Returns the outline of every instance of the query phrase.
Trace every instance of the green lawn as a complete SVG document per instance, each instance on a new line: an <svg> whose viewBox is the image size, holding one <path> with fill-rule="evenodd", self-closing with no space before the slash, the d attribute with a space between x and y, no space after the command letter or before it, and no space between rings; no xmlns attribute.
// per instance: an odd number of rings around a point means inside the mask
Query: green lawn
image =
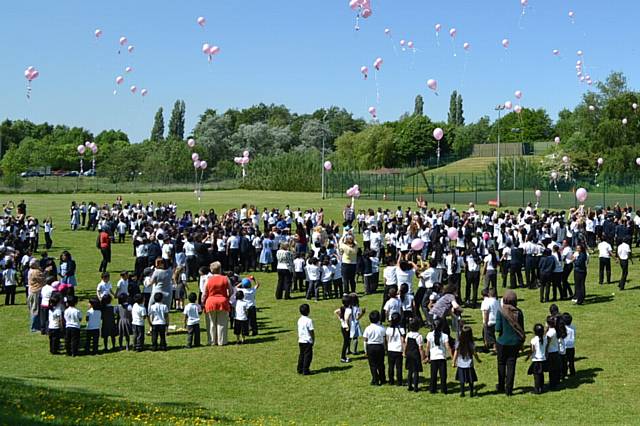
<svg viewBox="0 0 640 426"><path fill-rule="evenodd" d="M476 366L480 398L460 399L454 381L455 371L449 366L450 395L413 394L396 387L371 388L367 360L359 356L350 364L339 363L341 339L339 324L331 312L339 306L337 301L311 303L311 316L316 322L317 341L312 369L317 373L306 378L296 375L297 343L295 325L300 295L294 301L274 301L275 275L257 274L263 284L258 300L261 334L244 346L212 347L183 350L184 334L169 337L169 352L117 353L73 358L49 356L46 338L28 332L28 313L21 293L16 307L0 306L0 345L3 361L0 365L0 424L197 424L212 423L395 424L462 423L479 424L627 424L638 423L640 382L635 337L639 330L640 274L634 264L631 268L629 290L621 294L614 285L601 287L596 285L597 261L592 261L587 283L588 303L579 307L560 301L560 309L572 313L577 330L577 377L567 382L559 392L534 395L530 392L533 382L523 358L519 359L514 398L493 394L497 378L495 356L481 355L483 363ZM62 249L69 249L77 259L80 290L85 294L92 293L98 280L99 253L95 248L95 234L68 230L67 210L73 195L25 195L29 212L41 218L51 215L56 226L52 255L57 257ZM177 201L180 210L214 207L219 212L245 202L270 207L281 206L324 207L329 217L337 218L346 199L329 200L321 203L317 194L230 191L205 193L200 203L190 193L122 194L126 200ZM548 306L539 304L536 291L518 291L528 332L547 315ZM111 271L133 267L129 242L115 246ZM473 326L476 338L480 337L479 310L466 310L465 319ZM369 311L380 307L381 295L362 298L362 303ZM113 201L115 196L80 194L75 200ZM397 206L395 202L361 201L357 207ZM614 278L620 274L614 263ZM80 307L86 311L86 300Z"/></svg>

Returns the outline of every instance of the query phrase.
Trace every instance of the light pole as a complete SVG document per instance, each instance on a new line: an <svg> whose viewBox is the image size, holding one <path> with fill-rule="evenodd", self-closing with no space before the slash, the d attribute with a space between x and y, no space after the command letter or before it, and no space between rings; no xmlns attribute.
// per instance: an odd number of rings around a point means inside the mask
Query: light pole
<svg viewBox="0 0 640 426"><path fill-rule="evenodd" d="M328 114L328 110L324 115L322 121L322 146L321 161L322 183L321 182L322 190L321 188L322 196L322 200L326 199L325 198L325 169L324 165L325 161L325 145L326 133L324 127L325 121Z"/></svg>
<svg viewBox="0 0 640 426"><path fill-rule="evenodd" d="M516 188L516 156L514 152L513 161L513 189L515 192ZM510 130L514 133L521 133L521 129L519 128L513 128Z"/></svg>
<svg viewBox="0 0 640 426"><path fill-rule="evenodd" d="M497 127L498 131L497 144L497 195L496 204L498 210L501 206L500 195L500 187L501 177L500 173L501 169L500 164L500 126L501 112L506 109L504 104L500 104L495 107L495 110L498 111L498 116Z"/></svg>

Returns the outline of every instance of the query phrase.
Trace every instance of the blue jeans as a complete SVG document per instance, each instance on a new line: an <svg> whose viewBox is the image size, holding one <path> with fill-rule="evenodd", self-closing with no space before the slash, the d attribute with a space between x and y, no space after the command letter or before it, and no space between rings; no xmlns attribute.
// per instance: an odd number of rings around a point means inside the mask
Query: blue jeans
<svg viewBox="0 0 640 426"><path fill-rule="evenodd" d="M38 314L36 315L32 315L31 318L30 330L33 332L40 331L40 315Z"/></svg>

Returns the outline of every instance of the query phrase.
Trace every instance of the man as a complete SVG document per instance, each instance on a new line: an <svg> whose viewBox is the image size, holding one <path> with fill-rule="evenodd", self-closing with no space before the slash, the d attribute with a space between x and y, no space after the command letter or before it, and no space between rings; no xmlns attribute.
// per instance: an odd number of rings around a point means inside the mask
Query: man
<svg viewBox="0 0 640 426"><path fill-rule="evenodd" d="M619 283L619 289L624 290L628 274L628 266L630 258L631 250L628 240L624 240L621 244L618 245L617 252L620 265L622 273Z"/></svg>

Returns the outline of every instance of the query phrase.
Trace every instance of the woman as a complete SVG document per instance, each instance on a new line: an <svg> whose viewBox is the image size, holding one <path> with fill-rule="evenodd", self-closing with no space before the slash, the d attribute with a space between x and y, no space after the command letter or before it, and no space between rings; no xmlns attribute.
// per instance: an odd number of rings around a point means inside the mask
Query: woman
<svg viewBox="0 0 640 426"><path fill-rule="evenodd" d="M40 321L40 297L41 291L45 284L45 278L39 266L39 263L35 259L30 262L28 274L28 290L27 303L31 316L31 332L36 332L41 330Z"/></svg>
<svg viewBox="0 0 640 426"><path fill-rule="evenodd" d="M151 284L152 286L150 298L150 305L154 305L154 295L157 293L163 293L163 298L162 303L171 308L173 294L172 281L172 270L166 266L165 261L161 258L156 258L155 263L155 269L151 277Z"/></svg>
<svg viewBox="0 0 640 426"><path fill-rule="evenodd" d="M60 282L66 284L72 285L73 287L77 287L77 281L75 276L76 270L76 264L71 255L67 250L66 250L61 253L60 260Z"/></svg>
<svg viewBox="0 0 640 426"><path fill-rule="evenodd" d="M447 318L448 315L456 312L461 312L461 306L456 302L458 287L454 284L449 284L444 288L443 293L429 311L429 313L435 322L438 318L442 320L442 331L447 335L451 336L450 330Z"/></svg>
<svg viewBox="0 0 640 426"><path fill-rule="evenodd" d="M515 292L511 290L507 290L503 296L501 309L497 311L495 328L499 335L496 346L497 350L498 374L498 379L497 392L503 392L508 396L512 396L515 376L517 357L525 338L524 325L524 316L521 310L517 308L517 296Z"/></svg>
<svg viewBox="0 0 640 426"><path fill-rule="evenodd" d="M307 250L307 238L306 231L303 225L298 222L296 226L296 231L295 240L296 244L295 246L296 254L306 254Z"/></svg>
<svg viewBox="0 0 640 426"><path fill-rule="evenodd" d="M223 346L227 344L227 334L230 306L229 299L233 293L233 289L229 280L225 275L222 275L222 268L220 262L214 262L210 264L211 275L207 281L205 289L202 298L205 308L205 313L207 317L208 335L208 344Z"/></svg>
<svg viewBox="0 0 640 426"><path fill-rule="evenodd" d="M107 272L108 265L111 261L111 241L109 233L107 227L103 227L99 233L98 238L97 245L100 250L102 256L102 260L99 268L99 272Z"/></svg>
<svg viewBox="0 0 640 426"><path fill-rule="evenodd" d="M587 272L587 268L588 258L585 247L581 244L577 246L576 251L573 255L574 271L575 295L573 302L582 305L586 296L585 283Z"/></svg>
<svg viewBox="0 0 640 426"><path fill-rule="evenodd" d="M284 291L284 297L286 300L290 299L290 291L292 280L293 266L294 268L293 261L294 257L292 252L290 251L287 243L281 243L279 249L276 254L277 263L278 281L275 296L278 300L282 299Z"/></svg>
<svg viewBox="0 0 640 426"><path fill-rule="evenodd" d="M357 257L357 246L351 231L347 231L340 240L339 245L340 252L342 256L342 274L344 286L344 293L353 293L356 289L356 283L355 279L356 275Z"/></svg>

